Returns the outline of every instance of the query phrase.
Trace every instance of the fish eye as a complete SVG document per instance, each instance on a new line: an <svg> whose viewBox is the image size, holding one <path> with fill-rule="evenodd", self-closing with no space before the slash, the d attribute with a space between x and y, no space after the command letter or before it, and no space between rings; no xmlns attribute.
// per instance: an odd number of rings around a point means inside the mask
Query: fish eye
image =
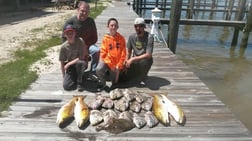
<svg viewBox="0 0 252 141"><path fill-rule="evenodd" d="M165 102L166 101L162 100L162 103L165 104Z"/></svg>

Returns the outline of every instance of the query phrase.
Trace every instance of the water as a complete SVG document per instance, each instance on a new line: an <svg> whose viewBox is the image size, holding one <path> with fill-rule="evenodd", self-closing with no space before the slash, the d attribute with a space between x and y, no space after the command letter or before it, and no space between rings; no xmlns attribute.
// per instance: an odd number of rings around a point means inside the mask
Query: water
<svg viewBox="0 0 252 141"><path fill-rule="evenodd" d="M233 34L233 29L231 28L218 27L196 26L186 27L188 26L181 26L179 33L176 53L179 58L190 67L193 71L215 94L219 99L225 103L236 116L237 118L241 120L246 127L252 132L252 115L251 111L252 103L252 95L251 91L252 75L252 34L249 40L248 45L243 55L240 54L240 48L238 44L233 52L230 46ZM225 35L225 32L230 33Z"/></svg>
<svg viewBox="0 0 252 141"><path fill-rule="evenodd" d="M250 109L252 106L252 87L252 33L250 33L250 37L248 41L247 49L240 49L240 42L242 37L242 33L240 30L239 36L238 43L236 47L231 47L231 43L233 35L234 29L231 27L203 26L180 25L179 30L176 52L178 58L182 59L184 63L188 65L197 76L209 87L222 102L229 107L229 108L242 123L252 132L252 113ZM209 19L209 13L197 13L193 16L200 19ZM225 16L221 13L216 13L210 18L215 19L221 19ZM145 11L145 15L142 17L151 17L151 11ZM181 18L185 18L186 14L182 11ZM165 14L169 17L169 11ZM225 1L218 0L224 4ZM163 29L162 32L167 31L167 29ZM246 15L244 18L246 19Z"/></svg>

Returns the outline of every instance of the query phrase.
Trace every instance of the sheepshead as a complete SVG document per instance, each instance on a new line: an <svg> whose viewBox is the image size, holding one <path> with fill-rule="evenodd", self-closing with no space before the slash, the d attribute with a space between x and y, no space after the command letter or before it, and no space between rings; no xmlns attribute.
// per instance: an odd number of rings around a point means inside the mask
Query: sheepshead
<svg viewBox="0 0 252 141"><path fill-rule="evenodd" d="M90 115L90 119L89 120L91 125L95 126L96 125L97 125L103 121L103 113L101 111L97 110L91 110Z"/></svg>
<svg viewBox="0 0 252 141"><path fill-rule="evenodd" d="M63 128L70 123L70 119L72 122L73 118L74 110L75 105L76 97L73 97L69 102L65 104L60 108L58 112L57 117L56 123L58 124L60 128Z"/></svg>
<svg viewBox="0 0 252 141"><path fill-rule="evenodd" d="M135 95L135 99L139 104L140 102L140 104L144 102L145 98L146 97L141 94L137 94Z"/></svg>
<svg viewBox="0 0 252 141"><path fill-rule="evenodd" d="M116 100L114 102L114 108L117 110L122 112L127 110L129 107L129 103L126 99L125 97L120 98L122 99Z"/></svg>
<svg viewBox="0 0 252 141"><path fill-rule="evenodd" d="M156 94L154 95L153 104L153 111L155 115L160 122L166 126L170 124L169 113L172 116L175 121L179 124L184 124L185 122L185 116L184 112L180 106L178 105L172 100L166 96L162 94Z"/></svg>
<svg viewBox="0 0 252 141"><path fill-rule="evenodd" d="M132 90L125 88L127 89L124 89L122 93L123 93L124 96L129 102L134 100L134 96L136 95Z"/></svg>
<svg viewBox="0 0 252 141"><path fill-rule="evenodd" d="M117 113L114 111L110 109L109 109L103 112L103 119L106 124L108 122L110 118L117 118Z"/></svg>
<svg viewBox="0 0 252 141"><path fill-rule="evenodd" d="M139 113L141 110L141 103L140 105L137 101L133 101L131 102L130 103L130 110L134 112Z"/></svg>
<svg viewBox="0 0 252 141"><path fill-rule="evenodd" d="M150 111L152 107L153 99L152 97L147 97L141 105L141 108L146 111Z"/></svg>
<svg viewBox="0 0 252 141"><path fill-rule="evenodd" d="M146 124L146 122L144 118L135 113L133 115L133 122L138 129L139 129L145 126Z"/></svg>
<svg viewBox="0 0 252 141"><path fill-rule="evenodd" d="M107 96L104 100L103 104L102 105L103 108L109 109L113 108L114 104L113 100L112 100L108 97Z"/></svg>
<svg viewBox="0 0 252 141"><path fill-rule="evenodd" d="M84 101L84 100L86 96L77 96L77 100L75 102L74 115L76 123L79 128L83 127L87 122L89 120L89 116L90 114L89 109L87 105Z"/></svg>
<svg viewBox="0 0 252 141"><path fill-rule="evenodd" d="M96 127L96 131L98 131L98 132L102 130L104 130L110 133L117 134L133 129L135 126L133 122L126 119L119 119L115 118L111 118L105 123L101 124L97 126Z"/></svg>
<svg viewBox="0 0 252 141"><path fill-rule="evenodd" d="M122 96L123 98L123 93L121 89L117 88L109 92L109 95L112 100L121 98Z"/></svg>
<svg viewBox="0 0 252 141"><path fill-rule="evenodd" d="M144 115L146 117L144 117L146 121L147 126L151 128L155 126L159 123L157 118L155 116L151 111L147 111Z"/></svg>
<svg viewBox="0 0 252 141"><path fill-rule="evenodd" d="M97 95L95 98L95 100L90 102L88 105L89 108L92 109L100 109L105 99L102 95Z"/></svg>
<svg viewBox="0 0 252 141"><path fill-rule="evenodd" d="M119 119L124 119L132 121L132 114L130 112L126 111L122 112L119 114Z"/></svg>

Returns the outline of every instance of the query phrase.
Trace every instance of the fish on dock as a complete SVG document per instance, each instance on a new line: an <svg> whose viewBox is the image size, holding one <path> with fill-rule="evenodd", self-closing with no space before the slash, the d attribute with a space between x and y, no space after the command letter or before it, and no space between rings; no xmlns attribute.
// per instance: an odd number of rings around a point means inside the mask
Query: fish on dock
<svg viewBox="0 0 252 141"><path fill-rule="evenodd" d="M148 127L151 128L155 127L158 123L159 123L157 118L155 116L151 111L148 111L144 114L144 118Z"/></svg>
<svg viewBox="0 0 252 141"><path fill-rule="evenodd" d="M95 100L88 103L88 107L91 109L96 110L101 108L104 101L105 101L105 97L99 94L97 96L96 94Z"/></svg>
<svg viewBox="0 0 252 141"><path fill-rule="evenodd" d="M168 107L165 100L163 100L162 96L158 94L155 94L153 99L153 103L152 108L153 112L156 117L163 125L168 126L170 124L170 120L168 111Z"/></svg>
<svg viewBox="0 0 252 141"><path fill-rule="evenodd" d="M147 97L141 105L141 108L146 111L150 111L152 108L153 98L151 97Z"/></svg>
<svg viewBox="0 0 252 141"><path fill-rule="evenodd" d="M113 110L111 109L109 109L103 112L103 117L104 123L106 123L110 120L109 119L113 118L117 118L118 117L117 113Z"/></svg>
<svg viewBox="0 0 252 141"><path fill-rule="evenodd" d="M134 100L135 98L136 93L135 93L131 90L127 88L123 90L122 91L122 92L124 96L127 100L128 101L130 102Z"/></svg>
<svg viewBox="0 0 252 141"><path fill-rule="evenodd" d="M128 101L125 97L121 97L123 98L114 101L114 108L119 111L122 112L128 110L128 109L130 105Z"/></svg>
<svg viewBox="0 0 252 141"><path fill-rule="evenodd" d="M114 107L114 103L113 100L108 97L106 97L105 96L104 101L102 105L102 108L108 109L112 109Z"/></svg>
<svg viewBox="0 0 252 141"><path fill-rule="evenodd" d="M154 114L161 123L166 126L170 125L170 116L168 115L172 115L171 116L178 124L183 125L185 124L185 115L183 109L177 104L172 100L165 95L163 94L157 94L153 95L153 108L152 106L153 112Z"/></svg>
<svg viewBox="0 0 252 141"><path fill-rule="evenodd" d="M84 101L84 100L86 96L75 96L77 97L75 101L74 116L74 117L76 121L77 126L80 128L84 126L87 122L89 120L89 116L90 114L89 109L87 105Z"/></svg>
<svg viewBox="0 0 252 141"><path fill-rule="evenodd" d="M134 101L130 102L129 110L130 109L132 111L136 113L140 113L141 111L141 103L140 105L137 101Z"/></svg>
<svg viewBox="0 0 252 141"><path fill-rule="evenodd" d="M95 126L96 125L97 125L103 121L103 113L101 111L97 110L91 110L90 115L90 119L89 120L91 125Z"/></svg>
<svg viewBox="0 0 252 141"><path fill-rule="evenodd" d="M67 123L70 123L73 119L74 113L74 109L75 105L76 97L73 97L70 101L62 106L59 110L57 114L57 116L56 123L60 126L58 127L63 128L69 124Z"/></svg>
<svg viewBox="0 0 252 141"><path fill-rule="evenodd" d="M98 132L102 130L104 130L110 133L117 134L130 130L134 128L135 128L135 123L134 125L133 121L132 121L125 119L112 118L114 117L110 118L106 123L101 124L97 126L96 127L96 131Z"/></svg>
<svg viewBox="0 0 252 141"><path fill-rule="evenodd" d="M134 120L131 118L133 118L131 113L129 111L125 111L120 113L118 118L120 119L124 119L132 121Z"/></svg>
<svg viewBox="0 0 252 141"><path fill-rule="evenodd" d="M123 93L122 89L117 88L109 92L109 95L112 100L118 99L122 97L123 97Z"/></svg>
<svg viewBox="0 0 252 141"><path fill-rule="evenodd" d="M146 124L146 120L142 117L135 113L133 115L133 122L138 129L139 129L143 128Z"/></svg>

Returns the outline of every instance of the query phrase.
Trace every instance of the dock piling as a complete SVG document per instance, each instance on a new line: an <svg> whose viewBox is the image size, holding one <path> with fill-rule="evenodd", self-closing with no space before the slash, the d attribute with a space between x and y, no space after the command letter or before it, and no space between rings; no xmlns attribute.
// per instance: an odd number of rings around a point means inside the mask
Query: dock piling
<svg viewBox="0 0 252 141"><path fill-rule="evenodd" d="M182 0L172 0L172 4L170 14L170 20L168 36L168 46L173 53L175 54L176 50L177 39L178 35L179 27L179 22L181 13L182 5Z"/></svg>
<svg viewBox="0 0 252 141"><path fill-rule="evenodd" d="M247 19L246 24L243 31L243 35L241 43L240 48L246 48L247 46L247 44L249 36L249 32L251 31L252 27L252 6L250 6Z"/></svg>

